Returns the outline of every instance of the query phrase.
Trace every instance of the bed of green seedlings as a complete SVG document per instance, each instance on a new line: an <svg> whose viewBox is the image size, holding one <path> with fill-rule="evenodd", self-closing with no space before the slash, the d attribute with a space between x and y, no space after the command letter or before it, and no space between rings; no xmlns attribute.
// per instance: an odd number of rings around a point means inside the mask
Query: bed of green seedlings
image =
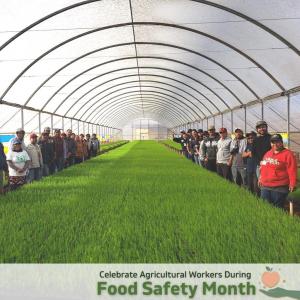
<svg viewBox="0 0 300 300"><path fill-rule="evenodd" d="M178 150L182 150L181 144L176 142L173 142L175 141L168 139L170 140L165 140L161 142L164 144L170 146Z"/></svg>
<svg viewBox="0 0 300 300"><path fill-rule="evenodd" d="M146 141L129 143L115 150L27 186L16 192L10 193L0 200L0 262L40 263L224 263L300 263L300 219L291 217L282 211L273 207L233 184L227 182L203 169L156 142Z"/></svg>
<svg viewBox="0 0 300 300"><path fill-rule="evenodd" d="M102 151L106 151L111 149L122 145L127 143L127 141L115 141L117 142L113 142L102 144L100 146L100 150Z"/></svg>

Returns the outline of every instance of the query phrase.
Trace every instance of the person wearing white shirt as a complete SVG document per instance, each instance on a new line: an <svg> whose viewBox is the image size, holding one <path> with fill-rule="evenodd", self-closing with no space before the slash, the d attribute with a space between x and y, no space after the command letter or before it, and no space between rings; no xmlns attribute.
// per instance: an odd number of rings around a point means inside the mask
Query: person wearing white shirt
<svg viewBox="0 0 300 300"><path fill-rule="evenodd" d="M232 139L228 136L227 129L225 128L220 128L219 132L220 134L220 138L217 144L218 151L217 152L217 173L222 177L229 180L230 179L231 163L231 155L230 150Z"/></svg>
<svg viewBox="0 0 300 300"><path fill-rule="evenodd" d="M15 140L12 144L12 150L9 150L7 157L6 157L9 169L9 182L10 190L15 190L20 187L26 183L26 176L30 162L30 158L28 154L25 150L22 149L22 145L21 141Z"/></svg>
<svg viewBox="0 0 300 300"><path fill-rule="evenodd" d="M41 151L39 146L37 143L37 135L33 132L30 136L30 143L27 147L27 151L29 156L31 160L29 167L29 171L27 180L29 184L35 180L40 180L42 176L43 159Z"/></svg>
<svg viewBox="0 0 300 300"><path fill-rule="evenodd" d="M247 176L246 165L245 161L243 157L243 153L245 152L247 145L247 139L244 137L243 132L241 129L236 129L235 132L235 137L231 144L230 150L231 152L231 156L232 166L231 168L233 180L235 183L240 184L245 187L247 186Z"/></svg>

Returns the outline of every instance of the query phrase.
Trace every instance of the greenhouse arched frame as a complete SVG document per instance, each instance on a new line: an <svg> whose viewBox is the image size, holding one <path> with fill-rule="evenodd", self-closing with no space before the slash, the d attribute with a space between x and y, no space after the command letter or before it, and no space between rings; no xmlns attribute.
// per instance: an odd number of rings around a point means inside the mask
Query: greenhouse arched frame
<svg viewBox="0 0 300 300"><path fill-rule="evenodd" d="M0 123L2 133L13 133L16 127L22 127L28 132L41 132L43 126L65 129L69 127L79 132L95 131L99 134L121 135L123 127L136 118L153 119L177 133L190 127L207 129L210 124L230 129L241 128L246 132L254 129L256 121L265 118L273 132L286 132L290 147L298 151L300 123L299 80L300 76L298 18L299 2L294 0L282 1L210 1L202 0L150 1L128 0L52 1L43 5L36 1L16 1L2 1L0 61Z"/></svg>

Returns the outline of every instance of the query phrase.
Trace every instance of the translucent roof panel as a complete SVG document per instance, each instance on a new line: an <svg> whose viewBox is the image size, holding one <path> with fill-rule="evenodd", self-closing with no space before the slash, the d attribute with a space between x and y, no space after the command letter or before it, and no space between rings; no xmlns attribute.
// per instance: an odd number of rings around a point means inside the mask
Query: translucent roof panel
<svg viewBox="0 0 300 300"><path fill-rule="evenodd" d="M50 122L44 118L38 121L36 116L40 110L46 115L55 114L50 121L61 127L63 117L111 126L136 118L148 116L160 122L164 119L174 127L188 121L200 123L202 119L209 118L209 122L226 123L231 115L230 110L234 109L233 125L248 129L261 117L260 103L266 99L279 98L265 103L265 117L275 122L276 115L280 120L272 126L277 129L287 121L286 95L300 90L300 52L299 17L300 5L299 0L262 0L244 1L222 0L90 0L85 1L63 0L42 0L12 1L0 0L0 109L10 107L3 119L9 131L14 115L19 119L21 107L26 111L22 121L26 129ZM80 123L78 128L84 130L86 124ZM291 122L291 130L296 130L297 126ZM247 105L247 115L243 114Z"/></svg>

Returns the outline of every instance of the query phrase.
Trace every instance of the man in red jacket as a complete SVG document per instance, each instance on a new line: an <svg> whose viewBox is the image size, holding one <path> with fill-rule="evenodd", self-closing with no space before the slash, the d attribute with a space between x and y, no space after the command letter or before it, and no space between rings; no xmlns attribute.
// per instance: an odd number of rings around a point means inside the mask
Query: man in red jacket
<svg viewBox="0 0 300 300"><path fill-rule="evenodd" d="M261 197L266 200L270 203L277 207L283 208L285 200L289 192L293 192L296 188L297 174L297 166L296 159L292 152L284 147L282 137L280 134L275 134L270 138L272 148L264 155L263 159L260 164L260 173L259 184L261 188Z"/></svg>

